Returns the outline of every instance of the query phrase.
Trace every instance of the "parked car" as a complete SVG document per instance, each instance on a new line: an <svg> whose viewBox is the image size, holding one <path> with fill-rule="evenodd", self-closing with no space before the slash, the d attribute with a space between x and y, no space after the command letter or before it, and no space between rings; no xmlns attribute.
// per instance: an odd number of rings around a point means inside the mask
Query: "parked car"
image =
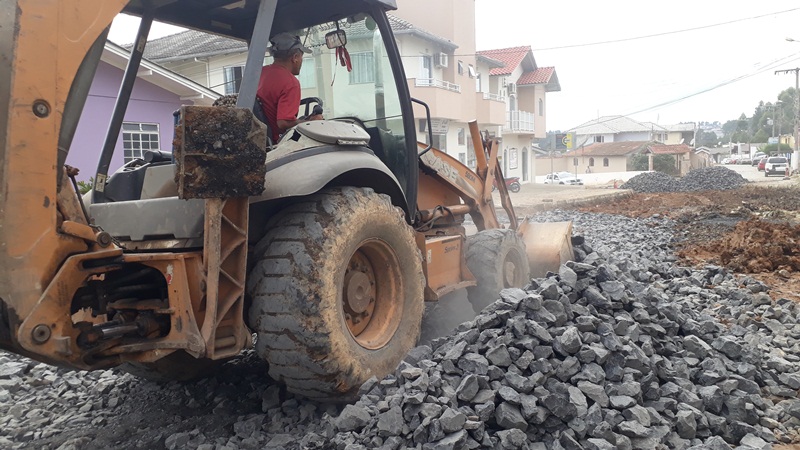
<svg viewBox="0 0 800 450"><path fill-rule="evenodd" d="M775 174L784 175L788 166L787 158L775 156L767 158L764 169L765 177Z"/></svg>
<svg viewBox="0 0 800 450"><path fill-rule="evenodd" d="M760 160L757 167L758 171L764 171L765 169L765 164L768 158L766 157L764 157L760 159Z"/></svg>
<svg viewBox="0 0 800 450"><path fill-rule="evenodd" d="M761 152L758 152L752 156L751 165L756 166L757 166L762 158L766 157L766 154L765 154Z"/></svg>
<svg viewBox="0 0 800 450"><path fill-rule="evenodd" d="M749 165L751 164L751 160L750 157L746 156L743 156L737 160L737 164L744 165Z"/></svg>
<svg viewBox="0 0 800 450"><path fill-rule="evenodd" d="M722 159L721 164L725 165L730 164L732 159L730 157Z"/></svg>
<svg viewBox="0 0 800 450"><path fill-rule="evenodd" d="M555 172L547 175L544 183L547 184L575 185L583 185L582 179L577 178L574 174L567 172Z"/></svg>

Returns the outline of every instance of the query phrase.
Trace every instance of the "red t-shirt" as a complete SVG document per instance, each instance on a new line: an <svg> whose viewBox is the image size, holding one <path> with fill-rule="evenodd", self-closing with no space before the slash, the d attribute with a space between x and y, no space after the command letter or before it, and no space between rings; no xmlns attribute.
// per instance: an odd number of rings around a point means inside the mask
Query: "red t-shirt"
<svg viewBox="0 0 800 450"><path fill-rule="evenodd" d="M289 70L281 66L272 64L272 65L263 66L256 96L261 100L263 112L266 116L271 129L273 142L277 142L280 134L277 124L277 120L285 120L289 121L296 120L301 98L301 89L299 81Z"/></svg>

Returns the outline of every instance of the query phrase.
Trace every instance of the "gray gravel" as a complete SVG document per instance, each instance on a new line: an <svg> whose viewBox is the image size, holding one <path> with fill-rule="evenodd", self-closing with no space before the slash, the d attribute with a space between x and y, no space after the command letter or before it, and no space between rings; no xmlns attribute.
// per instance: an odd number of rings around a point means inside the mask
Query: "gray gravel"
<svg viewBox="0 0 800 450"><path fill-rule="evenodd" d="M676 192L737 189L748 182L741 174L720 165L706 168L692 170L681 178L676 178L661 172L649 172L636 175L621 186L622 189L629 189L639 192L651 193L664 192Z"/></svg>
<svg viewBox="0 0 800 450"><path fill-rule="evenodd" d="M798 363L800 359L800 311L790 300L771 301L765 285L712 266L699 269L680 268L670 250L672 223L662 218L638 219L557 211L542 216L552 220L572 219L586 242L578 247L576 260L549 277L536 280L526 289L507 290L475 319L460 325L454 334L415 349L392 376L364 384L362 398L352 406L317 404L287 394L267 378L265 366L251 352L225 366L217 376L195 383L158 385L112 371L70 372L0 352L0 448L195 448L204 449L269 448L393 449L520 448L588 449L633 448L762 448L797 437L800 415Z"/></svg>

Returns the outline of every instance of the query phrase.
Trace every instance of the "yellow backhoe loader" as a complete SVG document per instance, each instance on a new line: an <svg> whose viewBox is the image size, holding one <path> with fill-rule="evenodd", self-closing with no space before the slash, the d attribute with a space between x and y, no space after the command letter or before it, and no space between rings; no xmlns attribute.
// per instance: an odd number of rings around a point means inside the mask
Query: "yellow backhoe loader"
<svg viewBox="0 0 800 450"><path fill-rule="evenodd" d="M477 157L476 172L439 150L417 143L413 108L400 57L386 13L396 7L395 0L4 0L0 5L0 213L0 348L55 365L84 370L116 367L149 378L183 380L199 376L251 346L269 363L269 375L296 393L318 399L349 399L368 377L389 374L418 339L424 303L464 287L477 309L497 297L499 289L525 285L531 266L522 235L530 239L537 276L570 258L568 223L545 230L535 223L519 226L503 182L498 191L511 223L506 229L499 223L491 195L494 178L503 177L497 164L497 143L482 137L476 123L470 126ZM179 112L172 153L150 152L110 174L109 167L153 20L248 42L248 54L235 107L183 106ZM374 82L348 86L324 72L307 102L325 104L325 120L301 123L275 143L268 142L266 126L253 113L257 83L270 36L286 31L302 36L322 67L332 67L340 46L362 43L374 50ZM108 129L90 193L78 196L74 170L65 164L100 58L112 20L122 11L142 18L110 121L96 126ZM463 224L468 214L479 232L467 237Z"/></svg>

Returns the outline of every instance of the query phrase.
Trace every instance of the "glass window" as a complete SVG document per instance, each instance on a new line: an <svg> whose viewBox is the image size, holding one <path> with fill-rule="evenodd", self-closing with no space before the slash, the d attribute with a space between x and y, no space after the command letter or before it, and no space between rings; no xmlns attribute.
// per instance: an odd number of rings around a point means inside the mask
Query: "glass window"
<svg viewBox="0 0 800 450"><path fill-rule="evenodd" d="M458 131L458 145L465 145L466 143L466 133L464 128L459 128Z"/></svg>
<svg viewBox="0 0 800 450"><path fill-rule="evenodd" d="M136 159L142 159L146 150L160 150L160 144L159 125L155 124L123 122L123 146L124 164Z"/></svg>
<svg viewBox="0 0 800 450"><path fill-rule="evenodd" d="M422 79L429 80L433 78L432 66L433 64L432 57L429 55L422 55L420 63L420 78Z"/></svg>
<svg viewBox="0 0 800 450"><path fill-rule="evenodd" d="M461 61L459 60L457 65L458 67L458 73L459 75L463 75L464 73L464 66L463 61Z"/></svg>
<svg viewBox="0 0 800 450"><path fill-rule="evenodd" d="M304 37L305 45L313 50L304 65L315 69L316 79L314 84L303 84L303 97L319 97L323 102L324 118L333 120L340 118L350 120L364 127L370 136L369 146L394 174L405 190L411 167L408 161L407 148L416 145L417 136L405 136L405 124L400 96L381 29L370 16L353 24L344 19L338 23L330 22L298 30L297 34ZM349 74L336 55L336 50L327 48L324 35L338 27L347 33L347 49L350 55L353 69ZM426 56L428 68L432 68L432 57ZM404 76L401 82L406 83Z"/></svg>
<svg viewBox="0 0 800 450"><path fill-rule="evenodd" d="M229 66L224 68L224 91L226 95L238 93L241 85L242 76L244 67L242 66Z"/></svg>
<svg viewBox="0 0 800 450"><path fill-rule="evenodd" d="M602 136L594 136L594 142L597 143L603 143L604 141L604 137Z"/></svg>
<svg viewBox="0 0 800 450"><path fill-rule="evenodd" d="M476 92L480 92L482 91L482 87L481 76L479 73L476 77Z"/></svg>
<svg viewBox="0 0 800 450"><path fill-rule="evenodd" d="M298 78L303 89L316 87L316 68L314 59L309 57L303 58L303 64Z"/></svg>
<svg viewBox="0 0 800 450"><path fill-rule="evenodd" d="M543 99L540 98L538 102L538 106L539 110L538 112L540 116L543 116L544 114L544 104Z"/></svg>
<svg viewBox="0 0 800 450"><path fill-rule="evenodd" d="M591 167L595 165L595 163L594 158L590 158L589 161L589 166Z"/></svg>
<svg viewBox="0 0 800 450"><path fill-rule="evenodd" d="M468 64L468 73L470 78L475 78L476 76L476 72L474 66L470 64L469 66Z"/></svg>
<svg viewBox="0 0 800 450"><path fill-rule="evenodd" d="M374 56L374 52L360 52L351 54L352 71L350 73L350 84L369 83L374 83L375 79L374 68L375 70Z"/></svg>
<svg viewBox="0 0 800 450"><path fill-rule="evenodd" d="M603 161L603 165L604 167L608 167L609 165L609 158L604 158Z"/></svg>

